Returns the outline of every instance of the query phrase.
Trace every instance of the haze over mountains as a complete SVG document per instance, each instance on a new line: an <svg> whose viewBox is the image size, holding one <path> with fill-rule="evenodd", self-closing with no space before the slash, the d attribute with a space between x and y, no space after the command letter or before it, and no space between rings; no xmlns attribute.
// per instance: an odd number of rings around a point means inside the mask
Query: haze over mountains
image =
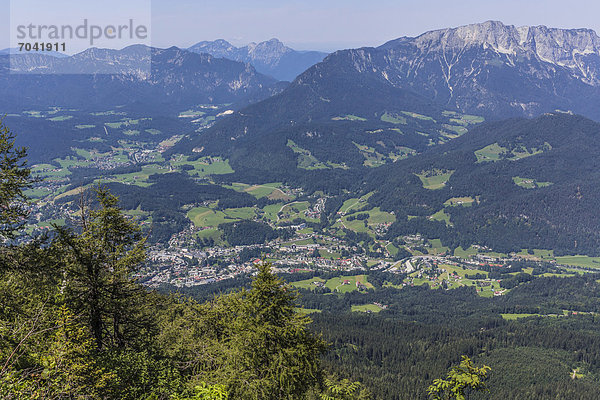
<svg viewBox="0 0 600 400"><path fill-rule="evenodd" d="M47 106L108 107L127 104L136 104L156 110L202 103L232 103L256 101L278 92L282 86L274 78L259 74L250 64L214 57L208 54L198 54L172 47L168 49L149 48L140 44L119 50L92 48L73 56L61 58L41 54L5 55L0 57L0 91L3 105L8 111L26 105L32 107ZM88 74L95 69L113 74Z"/></svg>
<svg viewBox="0 0 600 400"><path fill-rule="evenodd" d="M202 41L192 46L187 50L199 53L207 53L217 57L221 57L252 64L258 72L275 77L276 79L286 81L291 81L298 75L313 65L323 60L328 54L316 51L296 51L286 46L276 38L270 40L258 43L251 43L246 46L240 47L235 47L230 43L222 39L211 41Z"/></svg>

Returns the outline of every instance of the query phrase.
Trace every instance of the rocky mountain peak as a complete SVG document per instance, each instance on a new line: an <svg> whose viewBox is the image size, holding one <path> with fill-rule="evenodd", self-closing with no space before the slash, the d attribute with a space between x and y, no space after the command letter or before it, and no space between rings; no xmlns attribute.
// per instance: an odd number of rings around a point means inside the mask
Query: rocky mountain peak
<svg viewBox="0 0 600 400"><path fill-rule="evenodd" d="M247 48L248 56L253 60L259 60L266 64L271 64L278 61L282 56L293 51L276 38L256 44L257 43L250 43Z"/></svg>
<svg viewBox="0 0 600 400"><path fill-rule="evenodd" d="M272 39L258 43L253 42L243 47L235 47L223 39L212 42L200 42L188 49L193 52L200 53L208 53L216 57L221 57L252 64L259 72L275 77L281 80L292 80L299 74L311 66L321 61L328 54L319 52L298 52L288 47L278 39L272 37Z"/></svg>
<svg viewBox="0 0 600 400"><path fill-rule="evenodd" d="M576 68L581 67L581 58L591 54L600 56L600 38L592 29L569 29L549 28L545 26L527 26L517 27L496 21L487 21L487 22L427 32L410 40L419 48L425 51L440 50L462 50L473 47L482 47L498 53L512 56L532 54L538 57L541 61L567 67Z"/></svg>
<svg viewBox="0 0 600 400"><path fill-rule="evenodd" d="M237 52L240 50L227 41L223 39L218 39L214 41L203 41L196 44L188 49L189 50L198 53L205 53L210 54L216 57L226 57L233 53Z"/></svg>

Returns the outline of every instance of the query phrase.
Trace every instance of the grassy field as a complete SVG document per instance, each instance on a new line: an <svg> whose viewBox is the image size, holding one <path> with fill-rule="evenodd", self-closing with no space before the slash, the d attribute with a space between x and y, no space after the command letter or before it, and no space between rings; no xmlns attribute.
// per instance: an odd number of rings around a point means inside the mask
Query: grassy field
<svg viewBox="0 0 600 400"><path fill-rule="evenodd" d="M478 116L465 114L461 114L457 112L453 111L443 111L443 115L450 118L451 122L465 126L473 124L478 124L484 122L485 118Z"/></svg>
<svg viewBox="0 0 600 400"><path fill-rule="evenodd" d="M600 257L593 257L577 255L575 256L566 256L556 257L556 260L558 263L572 266L588 268L600 268Z"/></svg>
<svg viewBox="0 0 600 400"><path fill-rule="evenodd" d="M65 219L51 219L53 220L48 220L37 224L38 227L50 227L54 224L58 225L59 226L64 226L66 222Z"/></svg>
<svg viewBox="0 0 600 400"><path fill-rule="evenodd" d="M383 211L378 207L377 207L370 210L352 214L346 215L342 218L343 226L355 232L368 232L378 225L386 223L392 223L396 221L396 217L388 212ZM350 216L366 213L370 216L365 220L357 220L359 219L349 220ZM341 227L342 223L338 222L336 227Z"/></svg>
<svg viewBox="0 0 600 400"><path fill-rule="evenodd" d="M353 210L356 210L360 208L366 204L367 200L371 197L374 192L371 192L359 198L352 198L345 201L339 211L339 212L344 214L349 212Z"/></svg>
<svg viewBox="0 0 600 400"><path fill-rule="evenodd" d="M205 112L197 110L189 110L182 112L179 114L179 118L196 118L205 115Z"/></svg>
<svg viewBox="0 0 600 400"><path fill-rule="evenodd" d="M196 207L188 211L187 216L197 227L206 228L217 228L219 224L243 220L250 220L257 217L257 211L254 207L232 208L221 210L216 210L210 207Z"/></svg>
<svg viewBox="0 0 600 400"><path fill-rule="evenodd" d="M437 254L449 252L449 248L445 246L443 246L440 239L431 239L430 241L431 247L432 248L428 249L430 254L432 254L437 255Z"/></svg>
<svg viewBox="0 0 600 400"><path fill-rule="evenodd" d="M543 316L540 314L529 314L525 313L521 314L509 313L504 313L500 315L503 317L502 318L506 320L515 320L523 318L532 317L536 317Z"/></svg>
<svg viewBox="0 0 600 400"><path fill-rule="evenodd" d="M294 153L298 154L298 168L310 170L319 169L326 169L329 167L315 158L309 150L299 147L295 142L288 138L287 145Z"/></svg>
<svg viewBox="0 0 600 400"><path fill-rule="evenodd" d="M202 239L206 239L211 238L216 241L220 240L221 234L221 233L218 229L214 228L210 228L212 229L206 229L202 230L197 234L198 238Z"/></svg>
<svg viewBox="0 0 600 400"><path fill-rule="evenodd" d="M151 175L160 174L165 174L169 172L169 169L161 166L157 164L150 164L143 166L141 171L131 173L114 175L103 179L100 181L107 182L116 182L144 187L150 186L151 184L148 180Z"/></svg>
<svg viewBox="0 0 600 400"><path fill-rule="evenodd" d="M284 203L275 203L277 204L272 204L265 206L262 210L263 214L264 212L264 217L273 222L276 222L278 218L277 213L278 215L279 210L284 206Z"/></svg>
<svg viewBox="0 0 600 400"><path fill-rule="evenodd" d="M381 121L390 123L395 124L401 124L405 125L407 124L407 120L405 117L397 115L398 114L391 114L387 112L380 117Z"/></svg>
<svg viewBox="0 0 600 400"><path fill-rule="evenodd" d="M368 312L377 313L381 311L382 309L378 306L374 304L366 304L364 305L352 305L351 307L351 311L354 312Z"/></svg>
<svg viewBox="0 0 600 400"><path fill-rule="evenodd" d="M220 224L228 222L232 222L240 219L230 217L222 211L214 210L210 208L204 207L192 208L188 213L187 216L197 227L216 227Z"/></svg>
<svg viewBox="0 0 600 400"><path fill-rule="evenodd" d="M402 159L408 158L408 157L416 154L416 151L410 148L401 146L397 146L395 150L395 151L389 153L388 156L391 160L395 162Z"/></svg>
<svg viewBox="0 0 600 400"><path fill-rule="evenodd" d="M49 195L50 194L56 194L56 192L45 188L33 188L31 189L25 190L24 193L28 198L35 199L42 199Z"/></svg>
<svg viewBox="0 0 600 400"><path fill-rule="evenodd" d="M256 216L256 212L254 208L252 207L245 207L241 208L229 209L224 210L224 212L227 216L228 217L234 219L252 219Z"/></svg>
<svg viewBox="0 0 600 400"><path fill-rule="evenodd" d="M524 249L519 252L516 254L524 258L532 259L555 260L554 254L553 250L534 249L532 250ZM534 254L530 254L531 251Z"/></svg>
<svg viewBox="0 0 600 400"><path fill-rule="evenodd" d="M440 266L440 269L442 269L451 274L455 273L459 276L464 279L468 279L466 277L467 274L471 275L479 273L485 275L486 277L488 276L488 272L482 270L474 269L467 269L457 266L444 264Z"/></svg>
<svg viewBox="0 0 600 400"><path fill-rule="evenodd" d="M230 185L221 185L224 187L235 190L239 192L243 192L248 193L258 198L268 197L271 199L289 199L289 196L286 196L279 188L281 185L281 183L269 183L258 185L251 185L243 183L233 183Z"/></svg>
<svg viewBox="0 0 600 400"><path fill-rule="evenodd" d="M310 204L307 200L302 202L293 202L285 205L279 208L278 214L280 220L292 220L296 218L300 218L304 219L304 212L309 208Z"/></svg>
<svg viewBox="0 0 600 400"><path fill-rule="evenodd" d="M460 246L454 250L454 256L459 257L465 259L470 257L471 256L478 254L478 250L472 247L467 248L469 249L464 249Z"/></svg>
<svg viewBox="0 0 600 400"><path fill-rule="evenodd" d="M446 206L471 206L475 201L476 200L470 197L454 197L449 199L443 204Z"/></svg>
<svg viewBox="0 0 600 400"><path fill-rule="evenodd" d="M429 219L439 221L443 221L445 222L447 226L452 226L452 224L450 220L450 216L442 209L429 217Z"/></svg>
<svg viewBox="0 0 600 400"><path fill-rule="evenodd" d="M507 148L501 146L497 143L494 143L474 152L477 158L477 163L486 162L494 162L502 159L502 155L507 153L508 157L506 159L510 161L515 161L542 153L545 149L552 148L547 142L542 147L529 150L523 147L513 149L509 154Z"/></svg>
<svg viewBox="0 0 600 400"><path fill-rule="evenodd" d="M218 157L205 157L192 161L188 161L188 156L181 156L172 158L170 163L173 168L180 168L184 165L189 165L193 167L193 170L188 170L187 173L192 176L202 177L212 175L221 175L231 173L235 172L234 171L229 164L229 160Z"/></svg>
<svg viewBox="0 0 600 400"><path fill-rule="evenodd" d="M283 242L280 246L287 247L294 245L299 245L316 244L316 241L312 238L307 238L309 239L298 240L294 240L287 242Z"/></svg>
<svg viewBox="0 0 600 400"><path fill-rule="evenodd" d="M286 195L279 188L281 185L281 183L267 183L267 184L248 186L242 191L249 193L257 198L267 197L271 199L282 200L290 200L290 197Z"/></svg>
<svg viewBox="0 0 600 400"><path fill-rule="evenodd" d="M414 174L419 177L425 189L434 190L443 188L446 184L454 171L431 170L433 171L423 171L419 174Z"/></svg>
<svg viewBox="0 0 600 400"><path fill-rule="evenodd" d="M478 295L484 297L493 297L495 292L503 290L497 281L484 281L469 279L466 278L467 273L469 275L481 274L487 277L488 273L484 271L475 269L466 269L456 266L443 264L437 267L443 271L437 278L433 279L425 275L419 278L419 271L412 272L405 281L406 284L412 284L416 286L427 285L431 288L438 289L442 287L442 281L445 280L449 289L453 289L464 286L470 286L475 287Z"/></svg>
<svg viewBox="0 0 600 400"><path fill-rule="evenodd" d="M412 118L418 119L420 120L436 122L432 117L423 115L414 112L402 111L403 114Z"/></svg>
<svg viewBox="0 0 600 400"><path fill-rule="evenodd" d="M485 162L491 162L498 161L501 159L501 155L509 150L501 146L497 143L492 144L487 146L481 149L474 152L478 163Z"/></svg>
<svg viewBox="0 0 600 400"><path fill-rule="evenodd" d="M298 163L297 161L298 168L309 170L328 169L329 167L325 164L321 162L311 154L300 154L298 157Z"/></svg>
<svg viewBox="0 0 600 400"><path fill-rule="evenodd" d="M396 216L382 210L378 207L376 207L371 210L367 211L369 215L368 221L369 225L376 225L384 223L392 223L396 221Z"/></svg>
<svg viewBox="0 0 600 400"><path fill-rule="evenodd" d="M373 288L372 284L368 283L368 279L367 275L363 275L349 276L342 276L328 280L325 286L329 288L332 292L343 293L351 292L357 290L356 283L357 282L364 284L368 288ZM348 285L343 283L348 280Z"/></svg>
<svg viewBox="0 0 600 400"><path fill-rule="evenodd" d="M357 143L354 143L361 153L365 159L362 165L369 167L377 167L382 165L386 163L386 157L378 152L373 148L365 145L361 145Z"/></svg>
<svg viewBox="0 0 600 400"><path fill-rule="evenodd" d="M322 258L336 259L340 259L341 258L341 254L337 252L332 252L322 249L318 251L320 252L319 253Z"/></svg>
<svg viewBox="0 0 600 400"><path fill-rule="evenodd" d="M524 158L532 156L543 153L544 149L544 147L550 148L552 147L548 144L546 142L543 147L539 148L531 149L531 151L523 147L519 149L516 149L511 152L512 156L508 160L515 161Z"/></svg>
<svg viewBox="0 0 600 400"><path fill-rule="evenodd" d="M332 120L337 121L341 120L352 121L367 121L367 119L359 116L348 114L344 116L340 116L332 118Z"/></svg>
<svg viewBox="0 0 600 400"><path fill-rule="evenodd" d="M297 288L302 289L312 290L317 288L317 286L313 284L315 283L313 282L320 282L324 283L327 282L323 279L319 277L316 277L308 279L305 280L292 282L291 285Z"/></svg>
<svg viewBox="0 0 600 400"><path fill-rule="evenodd" d="M73 116L58 116L54 117L48 119L51 121L56 122L60 122L68 120L73 118Z"/></svg>
<svg viewBox="0 0 600 400"><path fill-rule="evenodd" d="M56 166L48 164L37 164L32 167L32 175L37 177L50 178L64 178L72 173L67 169L57 168Z"/></svg>
<svg viewBox="0 0 600 400"><path fill-rule="evenodd" d="M399 250L394 244L390 243L386 245L385 248L391 256L395 256L398 252Z"/></svg>
<svg viewBox="0 0 600 400"><path fill-rule="evenodd" d="M469 130L463 126L458 125L443 124L443 128L453 133L451 134L444 135L451 138L455 138L464 134Z"/></svg>
<svg viewBox="0 0 600 400"><path fill-rule="evenodd" d="M517 176L512 178L514 183L518 186L528 189L533 189L537 188L546 187L552 185L552 182L539 182L531 178L522 178Z"/></svg>
<svg viewBox="0 0 600 400"><path fill-rule="evenodd" d="M363 284L368 288L373 288L372 284L368 283L368 275L361 274L363 275L347 276L342 276L333 278L326 281L324 279L317 277L295 282L291 282L291 285L297 288L301 288L311 290L315 289L317 286L312 282L321 282L325 283L325 287L329 288L332 292L341 293L356 291L357 289L356 283L357 281ZM344 284L345 280L349 283Z"/></svg>

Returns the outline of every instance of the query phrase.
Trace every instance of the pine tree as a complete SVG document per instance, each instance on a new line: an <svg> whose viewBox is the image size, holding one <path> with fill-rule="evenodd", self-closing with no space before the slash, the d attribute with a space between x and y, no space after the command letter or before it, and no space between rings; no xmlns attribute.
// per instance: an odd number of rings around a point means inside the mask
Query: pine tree
<svg viewBox="0 0 600 400"><path fill-rule="evenodd" d="M107 387L111 385L117 378L112 374L107 372L99 365L95 356L95 344L86 327L78 321L75 315L63 304L58 310L57 329L51 338L49 350L42 357L41 363L44 368L40 375L44 384L43 386L49 397L62 398L89 399L101 398Z"/></svg>
<svg viewBox="0 0 600 400"><path fill-rule="evenodd" d="M292 399L299 398L320 379L321 368L319 357L327 348L322 339L310 333L308 329L310 318L296 311L297 293L271 272L271 264L260 264L258 274L253 281L251 290L243 294L239 318L235 319L231 327L233 334L230 342L236 350L233 367L243 372L242 376L249 378L232 385L234 397L264 399Z"/></svg>
<svg viewBox="0 0 600 400"><path fill-rule="evenodd" d="M198 304L190 300L181 299L178 304L170 309L170 316L162 322L161 340L168 352L192 377L191 386L202 383L226 385L230 398L259 400L278 399L299 399L321 379L320 357L327 348L323 340L308 329L310 319L296 310L297 293L272 273L270 264L259 265L259 272L253 281L252 289L219 296L213 301L206 304Z"/></svg>
<svg viewBox="0 0 600 400"><path fill-rule="evenodd" d="M59 233L57 245L64 255L63 264L65 279L65 299L77 312L86 316L89 326L98 348L124 347L128 339L138 334L137 330L144 328L139 312L144 304L145 291L133 278L133 274L141 267L145 259L145 241L138 226L126 218L118 207L118 199L105 188L96 188L96 193L99 204L99 209L91 211L82 199L80 209L81 234L76 234L64 228L56 227Z"/></svg>
<svg viewBox="0 0 600 400"><path fill-rule="evenodd" d="M34 182L31 177L31 173L24 158L26 155L26 148L15 148L15 137L11 132L7 126L0 121L0 239L12 238L17 230L25 223L28 212L26 205L27 198L23 192Z"/></svg>

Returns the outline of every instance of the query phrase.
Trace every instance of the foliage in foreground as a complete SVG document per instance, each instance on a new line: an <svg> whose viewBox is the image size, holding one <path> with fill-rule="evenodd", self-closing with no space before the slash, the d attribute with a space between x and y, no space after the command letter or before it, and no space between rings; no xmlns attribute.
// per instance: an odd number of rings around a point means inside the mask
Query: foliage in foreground
<svg viewBox="0 0 600 400"><path fill-rule="evenodd" d="M466 400L466 394L470 391L476 391L483 392L487 391L485 380L491 368L487 366L479 367L475 367L469 357L463 356L460 365L452 367L449 372L446 379L438 379L434 380L433 384L428 387L428 394L432 400L452 400L450 399L462 400Z"/></svg>
<svg viewBox="0 0 600 400"><path fill-rule="evenodd" d="M118 206L118 199L104 188L96 188L97 207L93 209L83 196L74 230L56 227L53 237L21 244L11 240L21 227L27 206L23 192L32 181L23 161L24 150L14 148L13 135L0 124L0 237L8 240L0 249L0 399L227 399L299 399L323 380L320 357L326 349L326 343L307 329L311 319L295 311L297 294L270 271L270 265L261 265L250 289L219 296L204 304L175 296L163 296L146 290L134 280L135 273L145 264L145 240L140 233L140 229L125 216Z"/></svg>

